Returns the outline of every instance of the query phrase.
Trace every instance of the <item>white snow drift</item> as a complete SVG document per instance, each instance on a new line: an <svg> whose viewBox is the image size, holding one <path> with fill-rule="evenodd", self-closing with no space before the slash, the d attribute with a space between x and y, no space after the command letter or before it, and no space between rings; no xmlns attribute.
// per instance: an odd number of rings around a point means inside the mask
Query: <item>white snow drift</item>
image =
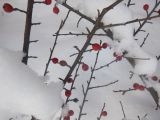
<svg viewBox="0 0 160 120"><path fill-rule="evenodd" d="M122 54L122 52L127 51L129 55L129 57L136 58L141 58L139 59L135 59L134 72L138 74L145 74L150 75L154 73L156 69L157 65L157 61L156 58L155 58L144 51L139 46L135 41L134 38L133 34L134 30L134 24L128 24L124 26L111 27L110 29L111 29L113 33L113 37L114 41L113 43L115 47L115 51L118 53ZM78 4L76 8L84 14L95 20L97 18L98 14L98 10L101 12L103 9L117 1L118 0L80 0L82 1L78 1ZM121 23L133 20L132 15L132 14L129 8L127 7L122 3L121 3L117 5L112 9L105 14L102 20L105 25L112 24ZM64 2L64 0L58 0L58 3L60 3ZM143 58L147 58L148 59L143 59Z"/></svg>
<svg viewBox="0 0 160 120"><path fill-rule="evenodd" d="M51 120L54 115L60 108L63 102L61 96L62 87L62 83L52 83L48 85L44 84L42 80L38 77L36 73L32 71L29 67L21 63L22 54L16 52L12 52L8 50L0 48L0 77L1 75L0 82L0 96L1 94L0 103L0 113L4 113L0 115L0 120L7 120L12 117L16 114L21 114L32 115L39 119L44 120Z"/></svg>

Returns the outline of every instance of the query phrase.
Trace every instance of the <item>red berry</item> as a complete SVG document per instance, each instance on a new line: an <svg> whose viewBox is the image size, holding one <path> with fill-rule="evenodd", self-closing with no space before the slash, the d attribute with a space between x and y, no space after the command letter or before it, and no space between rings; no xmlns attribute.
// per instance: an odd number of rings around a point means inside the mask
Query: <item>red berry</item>
<svg viewBox="0 0 160 120"><path fill-rule="evenodd" d="M133 86L133 87L135 90L139 89L139 84L138 83L134 83Z"/></svg>
<svg viewBox="0 0 160 120"><path fill-rule="evenodd" d="M94 43L93 45L92 43L92 48L94 51L98 51L102 49L101 48L100 44L96 43Z"/></svg>
<svg viewBox="0 0 160 120"><path fill-rule="evenodd" d="M144 4L143 7L143 8L146 12L149 8L149 5L148 4Z"/></svg>
<svg viewBox="0 0 160 120"><path fill-rule="evenodd" d="M74 115L74 111L73 110L69 110L68 112L68 116L73 116Z"/></svg>
<svg viewBox="0 0 160 120"><path fill-rule="evenodd" d="M70 116L65 116L63 120L70 120Z"/></svg>
<svg viewBox="0 0 160 120"><path fill-rule="evenodd" d="M67 81L68 83L72 83L74 80L72 78L68 78Z"/></svg>
<svg viewBox="0 0 160 120"><path fill-rule="evenodd" d="M121 55L117 55L119 56L116 56L116 61L121 61L122 60L122 56Z"/></svg>
<svg viewBox="0 0 160 120"><path fill-rule="evenodd" d="M51 59L54 64L57 64L59 60L57 59L59 58L53 58Z"/></svg>
<svg viewBox="0 0 160 120"><path fill-rule="evenodd" d="M87 71L89 68L89 66L87 64L83 63L82 65L82 69L83 71Z"/></svg>
<svg viewBox="0 0 160 120"><path fill-rule="evenodd" d="M143 91L145 87L143 85L139 85L139 90Z"/></svg>
<svg viewBox="0 0 160 120"><path fill-rule="evenodd" d="M101 116L107 116L107 112L106 111L102 111L101 114Z"/></svg>
<svg viewBox="0 0 160 120"><path fill-rule="evenodd" d="M66 90L65 92L65 96L68 97L72 96L71 95L71 90Z"/></svg>
<svg viewBox="0 0 160 120"><path fill-rule="evenodd" d="M108 46L108 44L107 43L103 43L102 46L102 48L106 49Z"/></svg>
<svg viewBox="0 0 160 120"><path fill-rule="evenodd" d="M57 14L59 13L59 9L56 5L53 9L53 11L56 15Z"/></svg>
<svg viewBox="0 0 160 120"><path fill-rule="evenodd" d="M66 66L67 64L68 63L64 60L62 60L58 63L62 66Z"/></svg>
<svg viewBox="0 0 160 120"><path fill-rule="evenodd" d="M153 76L150 78L154 81L157 81L158 79L158 77L157 76Z"/></svg>
<svg viewBox="0 0 160 120"><path fill-rule="evenodd" d="M50 5L52 2L52 0L46 0L44 2L46 5Z"/></svg>
<svg viewBox="0 0 160 120"><path fill-rule="evenodd" d="M8 13L10 13L14 10L11 4L7 3L6 2L3 6L4 11Z"/></svg>

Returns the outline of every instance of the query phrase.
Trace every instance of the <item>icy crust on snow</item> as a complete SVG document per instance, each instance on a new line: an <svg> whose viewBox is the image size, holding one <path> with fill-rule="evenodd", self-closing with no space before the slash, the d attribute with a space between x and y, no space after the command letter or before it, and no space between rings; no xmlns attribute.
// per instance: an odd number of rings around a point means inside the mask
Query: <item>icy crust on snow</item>
<svg viewBox="0 0 160 120"><path fill-rule="evenodd" d="M42 80L40 79L39 79L38 75L27 66L21 63L22 54L18 54L21 52L15 52L0 48L0 78L1 76L0 83L0 93L1 97L0 102L0 110L3 115L0 115L0 120L7 120L13 115L17 114L21 114L32 115L39 119L44 120L51 120L55 113L60 109L63 102L61 95L62 88L63 86L61 82L55 83L51 83L48 85L44 84Z"/></svg>
<svg viewBox="0 0 160 120"><path fill-rule="evenodd" d="M127 51L129 55L129 57L136 58L141 58L139 59L134 59L135 63L134 68L134 72L138 74L145 74L149 75L153 74L156 70L157 65L157 61L156 58L148 54L144 51L142 50L134 39L133 33L134 29L134 25L132 24L128 24L124 26L118 26L109 28L111 29L113 33L113 37L114 41L113 44L115 51L116 52L122 54L122 52ZM127 7L122 3L120 3L112 9L105 14L102 20L105 25L111 24L122 23L133 20L131 11L130 11L128 7ZM77 8L83 13L93 19L97 18L98 14L98 10L101 12L103 9L112 4L117 1L115 0L101 0L99 3L99 0L83 0L76 6L78 6ZM142 59L144 58L147 58L147 60Z"/></svg>

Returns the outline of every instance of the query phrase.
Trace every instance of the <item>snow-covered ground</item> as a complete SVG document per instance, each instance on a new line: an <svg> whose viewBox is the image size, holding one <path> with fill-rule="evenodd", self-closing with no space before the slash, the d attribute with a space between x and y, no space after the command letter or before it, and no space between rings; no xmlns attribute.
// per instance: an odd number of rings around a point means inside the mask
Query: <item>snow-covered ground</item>
<svg viewBox="0 0 160 120"><path fill-rule="evenodd" d="M49 102L45 102L37 101L36 105L42 106L36 111L43 114L48 111L40 109L46 107L51 111L57 111L61 105L62 101L60 98L60 88L58 88L57 83L51 83L55 87L43 85L39 76L43 75L50 51L54 42L54 37L52 36L57 30L61 21L67 13L67 9L60 5L58 5L60 11L59 15L53 14L52 9L55 3L55 0L51 6L40 4L36 4L34 7L33 18L33 22L41 22L41 26L32 26L31 40L39 40L39 42L31 44L29 55L36 56L39 58L35 59L29 59L29 67L31 68L26 67L20 63L21 52L12 52L15 51L22 51L24 28L25 16L23 13L15 12L8 14L4 12L2 8L3 4L7 2L12 4L14 6L25 10L26 6L27 0L18 0L14 1L10 0L1 0L0 3L0 79L0 94L1 98L6 97L6 99L0 99L0 116L1 120L8 120L7 117L12 117L13 112L25 111L22 113L27 114L34 113L32 108L34 104L30 104L28 100L32 102L29 98L34 99L36 94L41 94L41 97L47 95ZM90 90L86 99L90 101L85 103L84 112L88 115L81 118L87 120L97 119L105 101L106 105L105 109L108 113L107 117L101 119L112 120L120 120L124 118L119 101L122 101L127 120L138 120L137 115L141 118L147 114L147 117L140 120L160 120L159 110L155 110L156 105L148 90L140 91L133 91L129 92L124 95L120 93L114 93L113 90L116 90L132 88L133 83L143 84L138 75L134 75L132 79L129 79L130 73L129 71L134 71L132 67L125 58L122 61L112 64L108 67L102 69L95 72L96 79L92 81L91 86L104 85L116 80L120 81L113 85L106 87ZM86 36L75 37L77 36L60 36L58 40L56 48L53 54L53 57L57 57L61 60L66 60L69 65L71 66L76 56L72 57L68 56L77 52L73 46L77 45L80 49L86 40ZM142 43L144 38L147 34L148 31L150 34L143 48L144 51L151 55L156 56L160 55L159 40L160 36L159 32L160 28L160 18L153 20L153 24L146 24L143 28L147 31L146 33L140 32L134 37L138 39L138 44ZM82 83L86 88L87 82L90 76L90 70L85 72L80 69L79 74L80 74L75 83L76 88L73 92L71 98L78 98L80 102L76 103L70 102L70 109L73 109L75 114L71 119L76 119L79 112L79 106L81 103L83 98L82 87ZM77 33L86 32L86 26L91 29L93 25L87 21L82 19L77 29L76 25L80 17L73 13L71 13L61 33L65 33L72 32ZM131 8L134 18L141 18L146 16L146 12L142 9L145 3L149 4L149 10L151 10L156 0L132 0L137 5L129 7ZM69 69L66 67L62 67L57 64L51 64L49 67L49 81L59 81L58 77L64 78ZM108 48L100 51L99 60L97 67L108 63L114 59L113 55L113 51ZM84 62L90 66L93 66L95 60L96 52L84 53L83 63ZM92 43L101 41L111 44L111 40L107 37L102 37L94 36L92 41ZM28 104L27 109L21 108L21 110L17 107L10 108L9 102L11 99L16 100L15 106L19 106L23 101L22 105ZM153 86L156 84L157 88L159 87L159 83L151 80L148 81L149 86ZM159 63L157 69L153 75L160 77ZM28 93L28 89L32 90L25 100L26 95L23 99L19 94L24 95ZM76 6L77 2L73 0L69 0L67 2ZM13 83L15 86L14 88L10 87ZM26 86L27 91L22 92ZM138 23L134 25L138 28ZM7 48L11 50L2 49L4 48ZM41 119L43 115L39 115ZM14 108L15 111L10 111ZM24 82L20 81L22 78ZM64 99L66 97L62 95ZM53 102L49 101L53 99ZM6 111L3 111L5 107Z"/></svg>

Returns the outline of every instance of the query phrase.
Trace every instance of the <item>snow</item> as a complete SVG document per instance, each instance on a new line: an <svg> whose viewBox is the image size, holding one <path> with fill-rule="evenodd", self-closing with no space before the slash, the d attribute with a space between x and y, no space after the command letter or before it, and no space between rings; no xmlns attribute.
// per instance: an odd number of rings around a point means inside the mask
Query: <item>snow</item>
<svg viewBox="0 0 160 120"><path fill-rule="evenodd" d="M63 102L63 101L61 97L61 93L63 84L61 82L55 83L51 83L48 85L43 83L43 82L33 70L21 63L21 59L23 54L19 52L15 52L5 49L0 48L0 73L1 77L0 82L0 93L1 97L0 102L0 111L7 111L0 115L0 119L2 120L6 120L12 117L15 113L18 114L32 115L39 119L46 120L51 120L51 117L60 109Z"/></svg>
<svg viewBox="0 0 160 120"><path fill-rule="evenodd" d="M131 58L132 57L143 58L147 58L151 60L135 60L134 73L141 75L142 74L152 75L156 70L157 66L157 63L156 58L148 54L141 48L139 46L135 41L133 36L134 24L128 24L124 26L110 27L112 28L110 28L113 33L113 38L114 40L113 45L116 52L117 53L121 54L125 51L127 51ZM133 16L130 9L127 7L122 3L120 3L104 15L102 22L106 25L120 23L122 23L133 20ZM101 0L101 2L98 2L98 0L83 0L76 6L78 6L77 9L78 9L84 14L92 18L92 19L96 19L98 15L98 10L101 12L103 9L112 4L117 0Z"/></svg>
<svg viewBox="0 0 160 120"><path fill-rule="evenodd" d="M69 69L58 65L49 64L49 74L44 78L38 76L42 76L44 71L45 65L49 55L49 48L51 48L54 42L54 38L52 36L57 30L61 21L66 14L67 10L63 6L59 5L60 13L56 15L52 13L52 9L55 3L54 0L52 5L48 6L41 4L36 4L34 7L33 22L42 22L41 26L33 26L31 34L31 41L36 39L41 40L35 44L31 44L29 54L38 56L38 59L29 59L29 68L20 63L23 54L20 52L12 52L15 50L22 51L23 37L25 16L23 14L16 12L9 14L5 13L1 8L0 23L0 78L3 78L3 84L0 83L0 120L8 120L8 118L12 117L16 120L30 120L31 114L33 114L38 118L48 120L44 118L51 116L49 115L58 111L58 116L56 113L57 120L62 111L64 116L69 108L70 109L74 110L75 115L70 119L72 120L76 119L79 112L79 106L81 105L83 97L82 88L82 83L86 88L87 84L87 80L89 79L90 71L85 72L81 70L79 72L79 76L75 83L76 90L73 90L71 98L78 98L79 102L77 103L70 102L68 106L63 110L60 109L62 102L63 102L60 95L62 88L60 83L53 83L50 81L59 81L59 77L64 78ZM137 116L139 115L142 120L160 120L159 110L155 110L156 105L152 97L147 91L135 91L127 92L124 96L119 93L114 93L113 90L118 90L132 88L133 83L144 84L140 80L138 74L148 74L150 77L153 74L160 75L159 67L159 62L156 61L155 56L160 54L159 39L159 29L160 27L159 20L154 20L152 25L146 24L144 29L150 33L150 35L142 49L138 46L142 43L145 35L142 31L135 37L139 40L135 42L127 39L133 39L130 33L132 33L134 25L138 28L138 24L122 26L113 28L115 41L119 41L120 41L121 45L117 42L113 43L108 37L100 37L94 36L92 41L97 43L101 40L110 44L115 45L115 49L109 49L101 50L97 67L101 66L114 60L113 53L115 51L120 52L127 49L129 52L126 57L140 58L145 60L135 59L136 65L132 67L124 57L121 62L116 62L107 67L95 72L96 79L92 82L90 86L103 85L119 79L119 82L111 86L90 91L87 97L88 102L85 103L84 111L88 114L81 119L88 120L97 119L105 101L106 105L105 109L108 113L108 117L103 117L102 120L121 120L124 118L119 101L122 101L127 120L138 120ZM69 65L71 65L76 57L67 57L77 51L72 47L76 45L81 48L87 38L83 36L78 37L74 36L59 36L57 44L53 56L58 58L61 60L66 60ZM144 3L148 3L151 9L154 4L153 0L133 0L137 5L129 7L135 12L131 14L125 6L121 4L123 8L120 14L115 13L112 20L116 23L123 22L134 18L147 16L146 15L142 8ZM94 26L82 18L78 28L76 26L79 16L72 13L71 14L61 33L75 32L79 33L86 32L86 26L90 29ZM26 9L27 0L18 0L14 1L10 0L1 0L0 5L1 7L4 2L10 2L20 8ZM95 52L84 53L83 61L90 66L92 66L95 59ZM90 9L97 15L96 6L97 5L95 0L90 0L91 5L86 12L91 12ZM153 81L148 86L156 88L160 97L160 88L158 82ZM68 0L67 3L76 6L79 0ZM132 71L136 73L131 80L129 79L130 75L128 71ZM34 103L33 105L34 99L37 95L41 95L41 99L36 99L35 105ZM8 102L13 100L15 106L11 106ZM107 21L103 20L104 23L108 24L113 21ZM12 50L2 49L3 46ZM24 89L25 87L31 94L29 94ZM44 84L43 82L51 83L48 85ZM98 33L103 33L99 29ZM146 113L148 117L143 117ZM49 110L41 109L42 108L50 109ZM118 20L114 18L118 16ZM98 5L103 5L98 2ZM10 85L14 86L7 88ZM63 96L64 100L67 97ZM79 9L83 8L81 5ZM23 107L21 110L19 106ZM126 20L123 17L127 17Z"/></svg>

